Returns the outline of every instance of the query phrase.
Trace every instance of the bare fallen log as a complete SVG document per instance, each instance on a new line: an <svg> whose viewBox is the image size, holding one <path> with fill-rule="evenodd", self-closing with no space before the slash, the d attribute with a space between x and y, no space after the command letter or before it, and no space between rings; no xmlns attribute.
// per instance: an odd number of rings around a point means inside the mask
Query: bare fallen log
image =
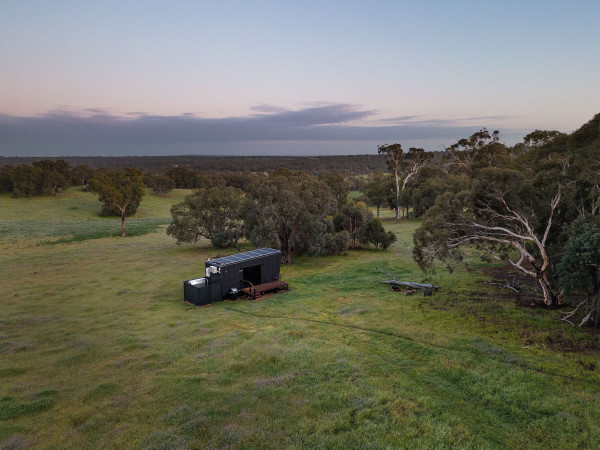
<svg viewBox="0 0 600 450"><path fill-rule="evenodd" d="M400 290L398 286L406 286L407 288L404 293L404 295L409 295L415 292L419 289L423 289L426 296L430 295L441 288L432 284L418 283L403 281L399 281L397 275L393 275L389 272L382 269L376 267L376 271L377 270L393 278L392 280L380 281L383 283L390 284L394 290Z"/></svg>
<svg viewBox="0 0 600 450"><path fill-rule="evenodd" d="M385 281L380 281L383 283L399 286L405 286L410 287L416 289L421 289L433 291L437 291L441 288L432 284L427 284L410 282L394 280L387 280Z"/></svg>

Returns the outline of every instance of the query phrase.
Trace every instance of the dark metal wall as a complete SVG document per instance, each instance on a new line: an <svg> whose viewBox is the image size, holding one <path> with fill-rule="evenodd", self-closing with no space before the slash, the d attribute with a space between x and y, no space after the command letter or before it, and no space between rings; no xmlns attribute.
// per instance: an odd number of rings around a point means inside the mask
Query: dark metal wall
<svg viewBox="0 0 600 450"><path fill-rule="evenodd" d="M279 277L281 265L281 253L266 256L228 265L221 267L221 274L212 274L208 279L211 286L220 283L221 288L220 290L221 298L225 298L233 287L239 289L249 286L242 282L243 278L243 268L259 265L261 266L260 270L261 274L260 284L273 281ZM212 262L205 262L206 267L210 267Z"/></svg>

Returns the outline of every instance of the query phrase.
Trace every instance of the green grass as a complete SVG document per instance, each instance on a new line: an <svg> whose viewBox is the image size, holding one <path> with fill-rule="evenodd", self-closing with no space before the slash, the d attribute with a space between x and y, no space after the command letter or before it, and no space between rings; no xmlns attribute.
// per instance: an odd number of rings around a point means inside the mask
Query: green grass
<svg viewBox="0 0 600 450"><path fill-rule="evenodd" d="M225 448L593 448L600 440L600 379L598 336L558 322L559 311L516 308L504 292L482 282L488 277L477 271L479 261L470 261L475 270L439 271L433 281L443 289L430 297L389 292L375 266L420 282L423 276L411 259L413 221L385 221L400 239L386 252L367 250L329 258L299 257L281 272L292 290L254 302L241 300L196 308L182 302L182 281L202 274L205 259L230 251L211 249L206 242L179 246L163 232L171 204L181 200L186 191L173 192L163 199L147 194L135 218L127 219L128 228L137 220L155 224L136 236L123 238L87 233L96 238L76 239L76 230L97 229L119 222L97 217L100 206L94 196L72 190L55 198L15 199L0 196L1 225L0 250L0 447L32 446L62 448Z"/></svg>
<svg viewBox="0 0 600 450"><path fill-rule="evenodd" d="M101 206L95 194L73 188L55 198L37 197L14 200L8 194L0 195L0 208L3 214L0 224L0 239L5 239L13 243L25 240L35 240L40 244L49 244L66 243L120 236L120 217L99 217ZM162 198L157 197L151 190L147 190L147 194L135 215L126 219L126 233L130 236L138 236L157 231L162 226L170 223L170 205L181 201L190 190L176 190L169 193Z"/></svg>

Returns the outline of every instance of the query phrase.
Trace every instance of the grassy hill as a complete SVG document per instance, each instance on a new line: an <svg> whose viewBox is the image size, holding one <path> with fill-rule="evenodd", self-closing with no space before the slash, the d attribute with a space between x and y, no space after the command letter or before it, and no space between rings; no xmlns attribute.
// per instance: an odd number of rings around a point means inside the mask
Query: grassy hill
<svg viewBox="0 0 600 450"><path fill-rule="evenodd" d="M423 276L411 259L413 222L385 222L398 236L398 242L387 252L370 250L350 252L347 256L321 258L299 257L281 272L292 290L252 302L241 300L196 308L182 302L182 281L202 274L205 259L233 252L213 250L207 244L177 246L164 232L170 205L181 200L187 192L175 190L162 199L148 193L135 217L127 220L128 238L118 238L119 219L99 218L100 204L94 195L73 189L54 198L14 199L0 195L0 448L26 446L65 448L207 448L412 448L417 447L594 448L600 440L600 391L599 336L558 322L559 311L516 307L510 295L488 284L479 261L471 261L471 270L438 273L433 281L443 289L430 297L389 292L376 266L419 282Z"/></svg>

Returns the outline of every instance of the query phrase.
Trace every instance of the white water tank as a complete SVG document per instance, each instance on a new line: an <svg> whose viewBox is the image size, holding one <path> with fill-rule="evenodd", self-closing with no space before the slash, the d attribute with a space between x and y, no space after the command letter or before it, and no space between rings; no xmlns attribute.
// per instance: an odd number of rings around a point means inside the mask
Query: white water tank
<svg viewBox="0 0 600 450"><path fill-rule="evenodd" d="M197 286L206 286L207 282L206 278L197 278L199 279L188 280L188 282L190 285Z"/></svg>

